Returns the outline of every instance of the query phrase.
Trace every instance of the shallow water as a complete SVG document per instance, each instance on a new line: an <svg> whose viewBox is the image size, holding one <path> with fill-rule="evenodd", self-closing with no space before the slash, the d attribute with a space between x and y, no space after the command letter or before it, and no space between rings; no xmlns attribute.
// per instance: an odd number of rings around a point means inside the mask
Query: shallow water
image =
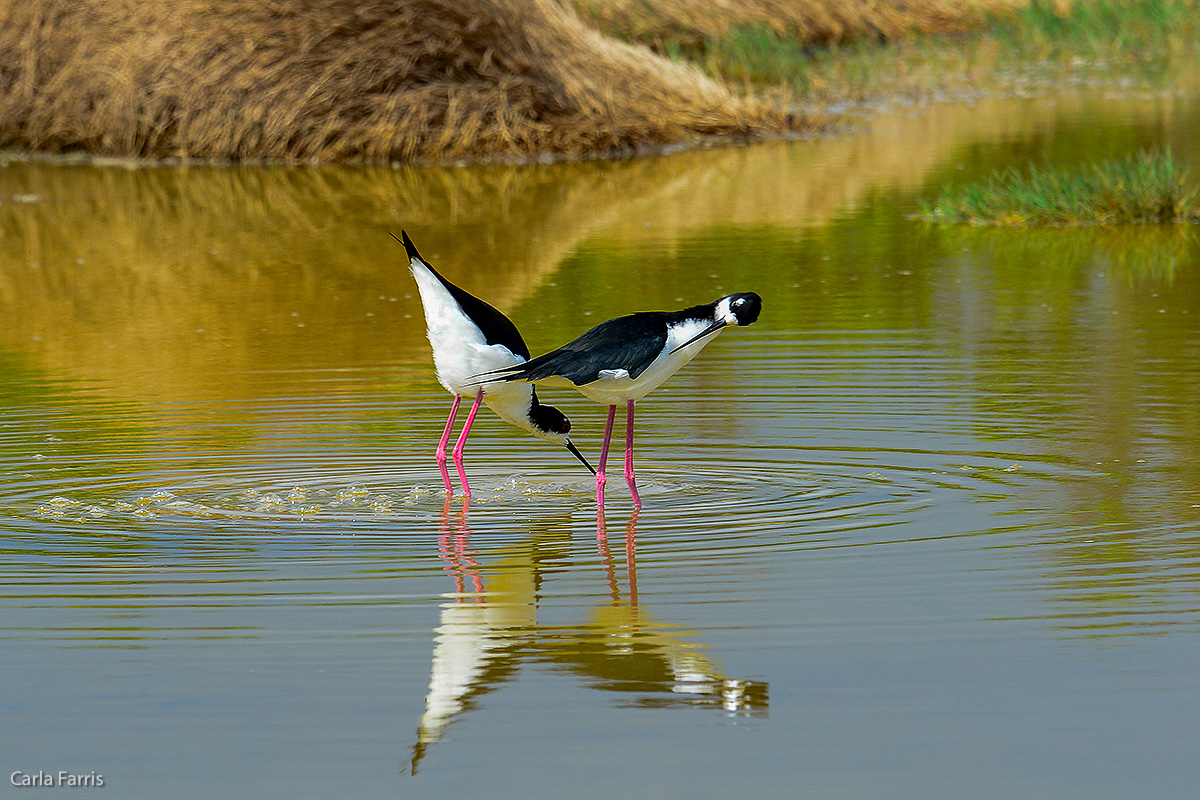
<svg viewBox="0 0 1200 800"><path fill-rule="evenodd" d="M1193 789L1200 592L1200 247L1195 229L1006 231L929 229L909 218L917 196L1030 159L1071 165L1165 142L1200 175L1200 102L1190 93L1097 89L890 111L854 135L607 163L435 170L67 167L12 163L0 169L0 476L3 486L0 628L7 686L0 746L5 774L98 776L119 797L459 796L485 788L494 796L774 797L786 786L813 797L1190 797ZM510 313L538 353L606 318L638 309L678 307L749 289L765 297L759 323L725 333L638 409L638 476L645 507L634 514L617 467L599 520L589 477L568 453L481 414L466 455L476 497L445 505L432 455L450 400L433 377L419 301L390 232L404 228L445 275ZM574 420L574 440L595 460L605 409L550 388L540 393Z"/></svg>

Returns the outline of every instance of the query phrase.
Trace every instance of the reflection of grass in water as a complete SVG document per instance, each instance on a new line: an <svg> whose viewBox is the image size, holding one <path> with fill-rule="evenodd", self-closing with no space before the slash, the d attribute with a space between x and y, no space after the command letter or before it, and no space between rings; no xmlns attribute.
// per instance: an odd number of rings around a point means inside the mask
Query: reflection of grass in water
<svg viewBox="0 0 1200 800"><path fill-rule="evenodd" d="M998 227L953 229L941 237L949 250L968 248L973 251L991 251L995 260L1035 270L1046 280L1054 274L1066 277L1097 263L1107 263L1110 276L1134 284L1149 281L1169 286L1175 279L1180 267L1195 263L1200 242L1192 228L1184 226L1140 226L1120 228L1049 228L1017 233ZM1028 278L1022 277L1018 282L1024 284Z"/></svg>
<svg viewBox="0 0 1200 800"><path fill-rule="evenodd" d="M1185 172L1167 149L1089 165L1073 171L1059 171L1030 165L1027 175L1014 168L993 174L983 182L944 192L931 204L922 201L920 217L930 222L1011 225L1053 225L1149 223L1176 222L1200 218L1200 208L1196 206L1197 186L1188 184Z"/></svg>
<svg viewBox="0 0 1200 800"><path fill-rule="evenodd" d="M1193 232L1185 228L1145 228L1108 238L1103 245L1103 251L1115 271L1133 281L1149 279L1169 284L1174 280L1178 266L1195 262L1194 250L1197 240Z"/></svg>

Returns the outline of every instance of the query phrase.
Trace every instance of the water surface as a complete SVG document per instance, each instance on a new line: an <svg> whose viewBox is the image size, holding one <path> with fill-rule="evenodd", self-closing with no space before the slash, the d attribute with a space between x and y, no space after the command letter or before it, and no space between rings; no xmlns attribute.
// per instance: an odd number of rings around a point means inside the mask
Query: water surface
<svg viewBox="0 0 1200 800"><path fill-rule="evenodd" d="M929 229L909 218L917 197L1030 159L1068 166L1166 142L1200 176L1200 105L1194 92L1099 88L897 110L872 117L867 130L828 139L696 151L626 162L427 170L6 165L0 169L0 544L5 772L96 774L119 797L422 796L730 797L796 793L817 797L1187 797L1193 790L1200 576L1200 249L1195 228L1045 230ZM599 519L590 477L568 453L481 414L466 455L476 497L445 503L432 453L451 400L434 379L419 301L390 232L404 228L444 274L509 313L540 353L617 314L706 302L731 291L759 291L765 308L757 325L727 332L638 409L638 474L645 507L635 514L617 471ZM561 389L540 393L574 420L574 440L595 459L605 410Z"/></svg>

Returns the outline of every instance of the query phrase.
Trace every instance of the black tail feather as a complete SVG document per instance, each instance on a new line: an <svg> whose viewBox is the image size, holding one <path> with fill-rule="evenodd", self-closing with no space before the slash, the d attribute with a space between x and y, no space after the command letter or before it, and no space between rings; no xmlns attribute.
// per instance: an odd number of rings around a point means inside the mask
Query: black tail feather
<svg viewBox="0 0 1200 800"><path fill-rule="evenodd" d="M524 380L528 362L523 362L512 366L476 374L471 376L468 385L476 386L497 381L513 381Z"/></svg>
<svg viewBox="0 0 1200 800"><path fill-rule="evenodd" d="M407 233L402 229L401 234L402 238L399 238L389 231L389 235L403 245L410 260L416 259L424 263L424 259L420 255Z"/></svg>

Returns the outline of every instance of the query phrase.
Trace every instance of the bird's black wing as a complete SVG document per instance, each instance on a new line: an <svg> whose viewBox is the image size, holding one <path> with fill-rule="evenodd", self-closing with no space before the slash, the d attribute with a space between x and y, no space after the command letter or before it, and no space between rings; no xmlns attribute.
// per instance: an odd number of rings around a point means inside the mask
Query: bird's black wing
<svg viewBox="0 0 1200 800"><path fill-rule="evenodd" d="M488 345L498 344L508 348L513 353L526 359L530 358L530 352L517 327L507 316L486 302L474 296L447 280L422 258L406 232L402 230L402 243L410 260L415 259L421 262L442 284L466 314L478 326Z"/></svg>
<svg viewBox="0 0 1200 800"><path fill-rule="evenodd" d="M512 367L484 374L491 379L537 381L553 377L563 377L579 387L598 380L601 371L624 369L634 378L641 374L664 349L667 339L667 327L660 312L644 312L605 322L591 329L573 341L556 350Z"/></svg>

